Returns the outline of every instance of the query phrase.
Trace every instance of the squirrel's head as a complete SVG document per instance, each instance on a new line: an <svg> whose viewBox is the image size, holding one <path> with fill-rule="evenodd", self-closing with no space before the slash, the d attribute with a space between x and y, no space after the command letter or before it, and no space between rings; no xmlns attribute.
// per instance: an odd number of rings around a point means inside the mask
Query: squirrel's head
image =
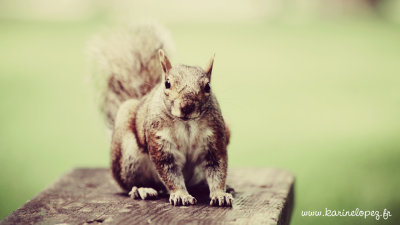
<svg viewBox="0 0 400 225"><path fill-rule="evenodd" d="M206 109L210 100L211 92L210 81L214 58L214 55L209 62L204 68L182 65L176 65L172 66L169 60L160 48L159 53L160 61L163 73L162 83L162 87L164 90L164 103L168 111L174 116L184 120L194 119L200 116Z"/></svg>

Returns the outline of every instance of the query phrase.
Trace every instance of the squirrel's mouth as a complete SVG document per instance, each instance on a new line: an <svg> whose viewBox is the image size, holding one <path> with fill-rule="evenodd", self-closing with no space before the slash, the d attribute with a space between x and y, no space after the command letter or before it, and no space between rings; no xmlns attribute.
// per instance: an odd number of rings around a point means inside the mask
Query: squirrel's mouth
<svg viewBox="0 0 400 225"><path fill-rule="evenodd" d="M185 121L187 121L191 119L191 118L184 116L186 117L181 117L179 118Z"/></svg>
<svg viewBox="0 0 400 225"><path fill-rule="evenodd" d="M182 119L180 120L186 121L195 119L198 117L193 117L189 115L186 115L178 118Z"/></svg>
<svg viewBox="0 0 400 225"><path fill-rule="evenodd" d="M200 117L200 115L196 116L198 115L188 114L190 115L185 115L178 117L180 119L184 121L194 120Z"/></svg>

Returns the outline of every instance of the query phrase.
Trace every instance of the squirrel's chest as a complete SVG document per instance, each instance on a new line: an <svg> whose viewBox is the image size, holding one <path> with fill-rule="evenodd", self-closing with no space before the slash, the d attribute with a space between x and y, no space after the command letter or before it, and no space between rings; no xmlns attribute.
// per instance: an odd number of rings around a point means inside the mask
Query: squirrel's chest
<svg viewBox="0 0 400 225"><path fill-rule="evenodd" d="M201 126L198 122L194 121L182 122L178 121L174 125L173 131L171 132L178 151L182 153L186 156L186 159L193 162L198 160L202 156L202 152L204 152L205 148L208 138L212 133L210 129L206 127Z"/></svg>
<svg viewBox="0 0 400 225"><path fill-rule="evenodd" d="M202 171L202 164L207 152L207 147L209 140L212 135L212 131L210 127L203 126L197 121L189 121L185 122L181 121L176 121L173 125L158 132L158 136L165 142L164 147L168 148L166 150L173 154L177 164L182 166L182 172L188 185L193 185L204 180L204 175Z"/></svg>
<svg viewBox="0 0 400 225"><path fill-rule="evenodd" d="M213 133L211 128L201 123L201 121L175 121L171 124L158 131L155 135L159 137L160 144L162 144L165 152L167 151L173 154L176 161L176 163L186 166L196 166L203 162L205 156L207 152L207 146L210 139Z"/></svg>
<svg viewBox="0 0 400 225"><path fill-rule="evenodd" d="M183 156L181 162L184 166L182 171L186 181L187 185L194 185L204 180L204 176L202 168L202 163L205 157L207 148L206 148L209 138L212 134L211 129L203 127L198 124L194 122L187 122L185 123L179 123L175 124L174 129L174 137L176 141L176 151Z"/></svg>
<svg viewBox="0 0 400 225"><path fill-rule="evenodd" d="M203 160L200 160L204 157L206 149L207 141L212 134L212 132L210 128L203 126L197 121L175 121L171 127L165 128L158 133L159 136L167 142L171 152L175 153L177 158L180 158L180 161L185 161L181 163L189 163L193 165L197 164Z"/></svg>

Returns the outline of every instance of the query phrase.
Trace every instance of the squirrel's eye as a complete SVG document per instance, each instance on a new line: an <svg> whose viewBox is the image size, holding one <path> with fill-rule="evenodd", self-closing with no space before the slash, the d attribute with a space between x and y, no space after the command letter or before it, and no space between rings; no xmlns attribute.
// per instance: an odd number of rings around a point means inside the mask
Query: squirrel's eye
<svg viewBox="0 0 400 225"><path fill-rule="evenodd" d="M209 93L211 88L210 89L210 85L208 82L204 88L204 91L207 93Z"/></svg>
<svg viewBox="0 0 400 225"><path fill-rule="evenodd" d="M165 85L166 89L169 89L171 86L170 82L168 81L170 80L166 80Z"/></svg>

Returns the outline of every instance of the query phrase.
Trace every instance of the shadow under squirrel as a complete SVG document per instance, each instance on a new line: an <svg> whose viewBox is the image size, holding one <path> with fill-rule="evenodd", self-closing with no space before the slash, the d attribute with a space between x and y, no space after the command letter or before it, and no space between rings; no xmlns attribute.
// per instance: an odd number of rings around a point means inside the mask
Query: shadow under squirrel
<svg viewBox="0 0 400 225"><path fill-rule="evenodd" d="M172 64L168 58L170 45L166 32L162 27L152 24L135 26L123 32L115 33L106 37L98 36L92 44L91 53L94 58L101 73L105 75L105 86L102 98L102 109L112 130L111 157L111 167L113 176L117 183L134 199L151 199L156 198L161 190L167 190L170 195L169 200L172 205L189 205L196 204L196 199L188 193L187 187L204 183L208 185L210 193L210 205L219 206L232 206L233 196L226 192L227 160L227 147L230 135L229 130L222 116L219 105L210 85L214 56L205 67Z"/></svg>

